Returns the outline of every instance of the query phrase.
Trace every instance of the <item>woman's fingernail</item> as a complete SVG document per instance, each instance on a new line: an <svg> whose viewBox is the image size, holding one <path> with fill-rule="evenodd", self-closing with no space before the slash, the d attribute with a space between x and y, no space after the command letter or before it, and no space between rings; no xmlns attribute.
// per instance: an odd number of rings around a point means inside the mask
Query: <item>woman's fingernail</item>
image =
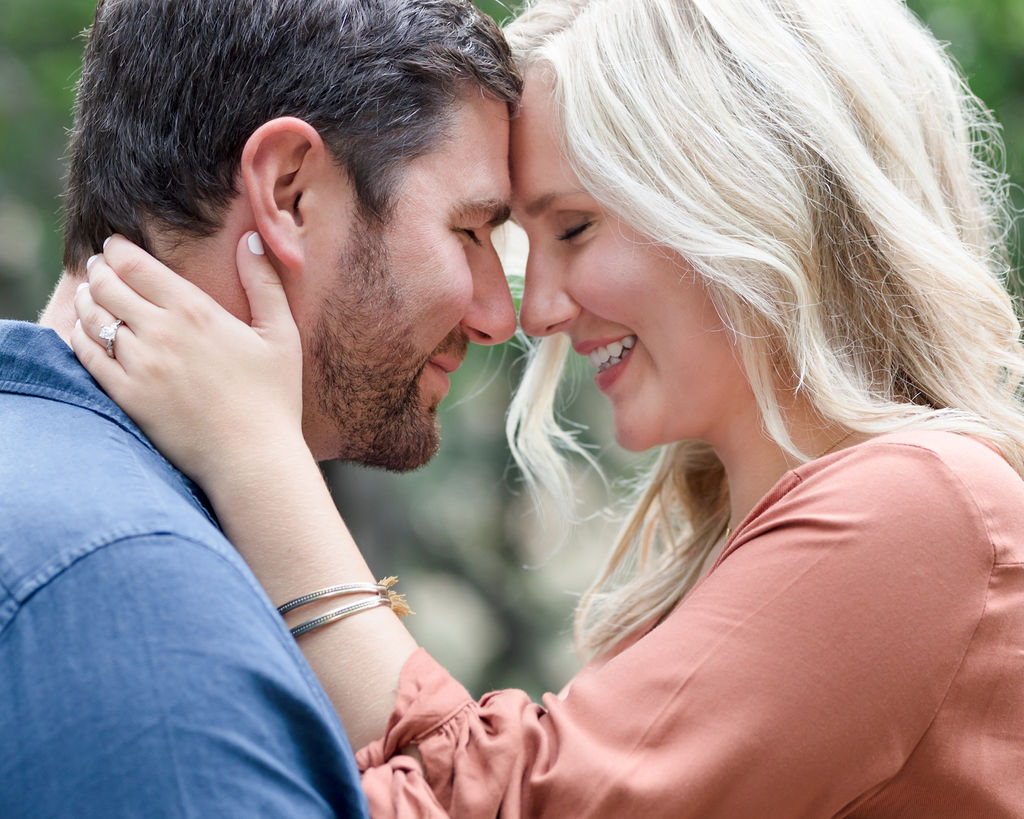
<svg viewBox="0 0 1024 819"><path fill-rule="evenodd" d="M248 246L251 252L255 255L261 256L265 255L263 244L260 235L254 232L255 233L250 234L247 240Z"/></svg>
<svg viewBox="0 0 1024 819"><path fill-rule="evenodd" d="M87 259L86 266L86 271L88 271L96 260L99 259L101 254L96 254L91 256Z"/></svg>
<svg viewBox="0 0 1024 819"><path fill-rule="evenodd" d="M108 236L104 241L102 246L105 251L107 245L111 240L114 236Z"/></svg>
<svg viewBox="0 0 1024 819"><path fill-rule="evenodd" d="M76 290L76 295L82 291L82 290L86 289L90 286L88 281L83 281L77 285Z"/></svg>
<svg viewBox="0 0 1024 819"><path fill-rule="evenodd" d="M81 321L80 319L76 319L75 326L76 330L81 328Z"/></svg>

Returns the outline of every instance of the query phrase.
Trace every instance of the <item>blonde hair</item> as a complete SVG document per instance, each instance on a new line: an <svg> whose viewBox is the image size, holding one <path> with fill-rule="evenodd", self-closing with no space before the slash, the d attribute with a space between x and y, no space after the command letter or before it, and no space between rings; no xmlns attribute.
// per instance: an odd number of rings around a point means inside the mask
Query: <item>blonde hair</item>
<svg viewBox="0 0 1024 819"><path fill-rule="evenodd" d="M1005 235L1011 222L997 126L929 32L898 0L534 0L506 32L524 69L536 68L550 76L564 150L584 188L614 214L685 259L702 276L725 323L732 328L768 434L798 460L808 460L790 437L778 399L780 389L803 395L825 421L871 435L913 426L964 432L993 442L1017 471L1024 475L1024 418L1020 403L1024 358L1019 325L1004 283L1009 273ZM576 610L576 641L583 654L602 653L631 631L669 611L696 579L701 563L727 524L729 509L725 469L711 448L701 442L681 441L662 448L603 572ZM569 347L557 337L538 344L508 416L509 441L527 479L554 491L572 492L561 454L575 444L554 420L555 391Z"/></svg>

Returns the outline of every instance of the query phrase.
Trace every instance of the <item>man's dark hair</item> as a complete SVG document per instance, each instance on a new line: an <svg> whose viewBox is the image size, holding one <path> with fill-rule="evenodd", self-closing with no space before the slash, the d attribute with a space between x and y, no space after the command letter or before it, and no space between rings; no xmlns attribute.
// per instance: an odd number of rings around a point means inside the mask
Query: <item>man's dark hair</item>
<svg viewBox="0 0 1024 819"><path fill-rule="evenodd" d="M69 150L69 171L65 202L64 267L78 269L110 233L118 232L149 249L146 227L193 236L209 236L219 228L224 210L235 195L241 154L248 137L263 123L280 116L301 117L319 132L338 165L348 171L364 218L386 221L407 162L432 150L443 138L456 102L471 92L516 105L523 84L498 27L467 0L100 0L85 50Z"/></svg>

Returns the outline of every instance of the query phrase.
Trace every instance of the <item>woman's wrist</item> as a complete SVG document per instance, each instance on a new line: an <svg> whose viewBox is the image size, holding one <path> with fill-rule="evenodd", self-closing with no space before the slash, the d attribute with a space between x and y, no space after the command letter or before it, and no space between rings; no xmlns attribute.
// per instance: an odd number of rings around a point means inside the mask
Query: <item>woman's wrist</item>
<svg viewBox="0 0 1024 819"><path fill-rule="evenodd" d="M300 432L277 428L263 431L247 430L244 438L230 444L221 439L208 461L194 466L189 475L201 485L215 507L231 504L243 495L255 492L260 495L280 492L290 478L308 480L321 474Z"/></svg>
<svg viewBox="0 0 1024 819"><path fill-rule="evenodd" d="M259 448L219 463L208 479L207 493L228 538L234 543L275 602L280 603L326 585L349 582L375 582L335 505L319 467L302 438L283 433L268 441L262 439Z"/></svg>

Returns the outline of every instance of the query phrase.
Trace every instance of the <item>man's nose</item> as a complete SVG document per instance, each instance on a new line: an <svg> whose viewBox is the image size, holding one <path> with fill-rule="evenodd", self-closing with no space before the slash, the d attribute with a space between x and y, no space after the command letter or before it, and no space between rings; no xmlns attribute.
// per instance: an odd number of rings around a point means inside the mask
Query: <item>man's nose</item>
<svg viewBox="0 0 1024 819"><path fill-rule="evenodd" d="M516 327L516 315L510 290L498 255L493 249L476 263L473 270L473 296L462 322L462 326L470 341L483 345L495 345L511 339Z"/></svg>

